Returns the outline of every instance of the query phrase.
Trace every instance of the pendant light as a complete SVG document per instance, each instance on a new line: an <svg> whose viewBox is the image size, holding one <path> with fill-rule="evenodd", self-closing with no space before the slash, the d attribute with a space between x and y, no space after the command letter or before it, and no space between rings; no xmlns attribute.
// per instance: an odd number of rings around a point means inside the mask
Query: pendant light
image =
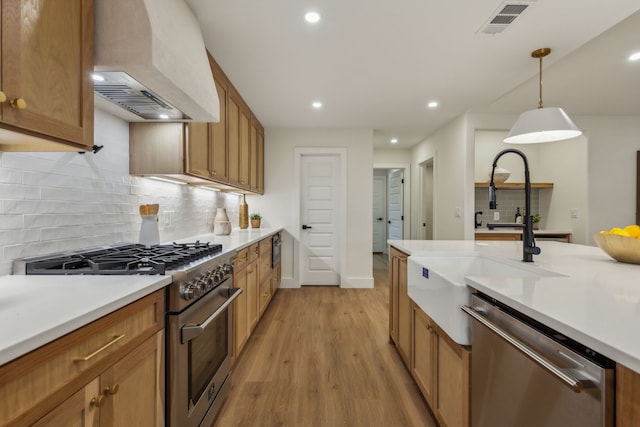
<svg viewBox="0 0 640 427"><path fill-rule="evenodd" d="M539 59L539 103L537 109L527 111L521 114L507 136L504 140L505 143L522 144L540 143L564 140L572 138L583 134L561 108L543 108L542 95L542 58L546 56L551 52L551 48L542 48L534 51L530 54L534 58Z"/></svg>

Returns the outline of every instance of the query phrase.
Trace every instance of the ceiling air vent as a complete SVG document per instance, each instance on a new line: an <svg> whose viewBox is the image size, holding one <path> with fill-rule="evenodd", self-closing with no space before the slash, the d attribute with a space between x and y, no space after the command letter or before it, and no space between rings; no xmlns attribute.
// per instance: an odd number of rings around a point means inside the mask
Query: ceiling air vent
<svg viewBox="0 0 640 427"><path fill-rule="evenodd" d="M489 34L495 34L503 32L507 27L513 23L515 19L527 10L536 0L529 0L527 1L504 1L499 7L481 27L478 33Z"/></svg>

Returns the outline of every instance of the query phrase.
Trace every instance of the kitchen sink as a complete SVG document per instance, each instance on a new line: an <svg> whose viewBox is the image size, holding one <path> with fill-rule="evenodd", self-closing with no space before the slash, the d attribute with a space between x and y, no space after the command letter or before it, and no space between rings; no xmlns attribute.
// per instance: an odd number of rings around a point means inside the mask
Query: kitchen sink
<svg viewBox="0 0 640 427"><path fill-rule="evenodd" d="M488 278L514 278L531 280L532 284L539 279L545 277L559 276L559 274L546 270L530 264L473 253L454 253L450 254L419 257L412 256L408 258L408 294L456 343L463 345L470 345L470 324L469 317L459 308L463 305L468 305L470 301L470 289L465 282L465 278L470 276Z"/></svg>

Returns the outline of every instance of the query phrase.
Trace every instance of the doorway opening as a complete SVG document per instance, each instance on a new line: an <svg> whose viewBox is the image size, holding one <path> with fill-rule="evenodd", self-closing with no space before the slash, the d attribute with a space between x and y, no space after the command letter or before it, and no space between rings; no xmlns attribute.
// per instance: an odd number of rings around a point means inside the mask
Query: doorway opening
<svg viewBox="0 0 640 427"><path fill-rule="evenodd" d="M420 169L420 199L419 203L420 209L420 216L418 234L418 239L429 240L433 240L435 227L434 202L434 159L430 158L419 165Z"/></svg>
<svg viewBox="0 0 640 427"><path fill-rule="evenodd" d="M373 177L373 225L372 229L373 253L388 253L387 240L402 240L410 238L410 222L409 218L410 208L410 164L374 164Z"/></svg>

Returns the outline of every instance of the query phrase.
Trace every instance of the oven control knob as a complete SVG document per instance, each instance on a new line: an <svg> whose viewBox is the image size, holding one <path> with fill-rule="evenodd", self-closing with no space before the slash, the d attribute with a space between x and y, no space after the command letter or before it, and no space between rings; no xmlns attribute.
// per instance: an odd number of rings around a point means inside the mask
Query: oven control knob
<svg viewBox="0 0 640 427"><path fill-rule="evenodd" d="M233 268L232 264L224 264L222 268L223 268L223 272L226 274L232 274L233 272Z"/></svg>
<svg viewBox="0 0 640 427"><path fill-rule="evenodd" d="M187 300L196 299L200 297L202 293L202 292L199 285L195 283L189 282L187 282L181 292L181 295L183 299Z"/></svg>

